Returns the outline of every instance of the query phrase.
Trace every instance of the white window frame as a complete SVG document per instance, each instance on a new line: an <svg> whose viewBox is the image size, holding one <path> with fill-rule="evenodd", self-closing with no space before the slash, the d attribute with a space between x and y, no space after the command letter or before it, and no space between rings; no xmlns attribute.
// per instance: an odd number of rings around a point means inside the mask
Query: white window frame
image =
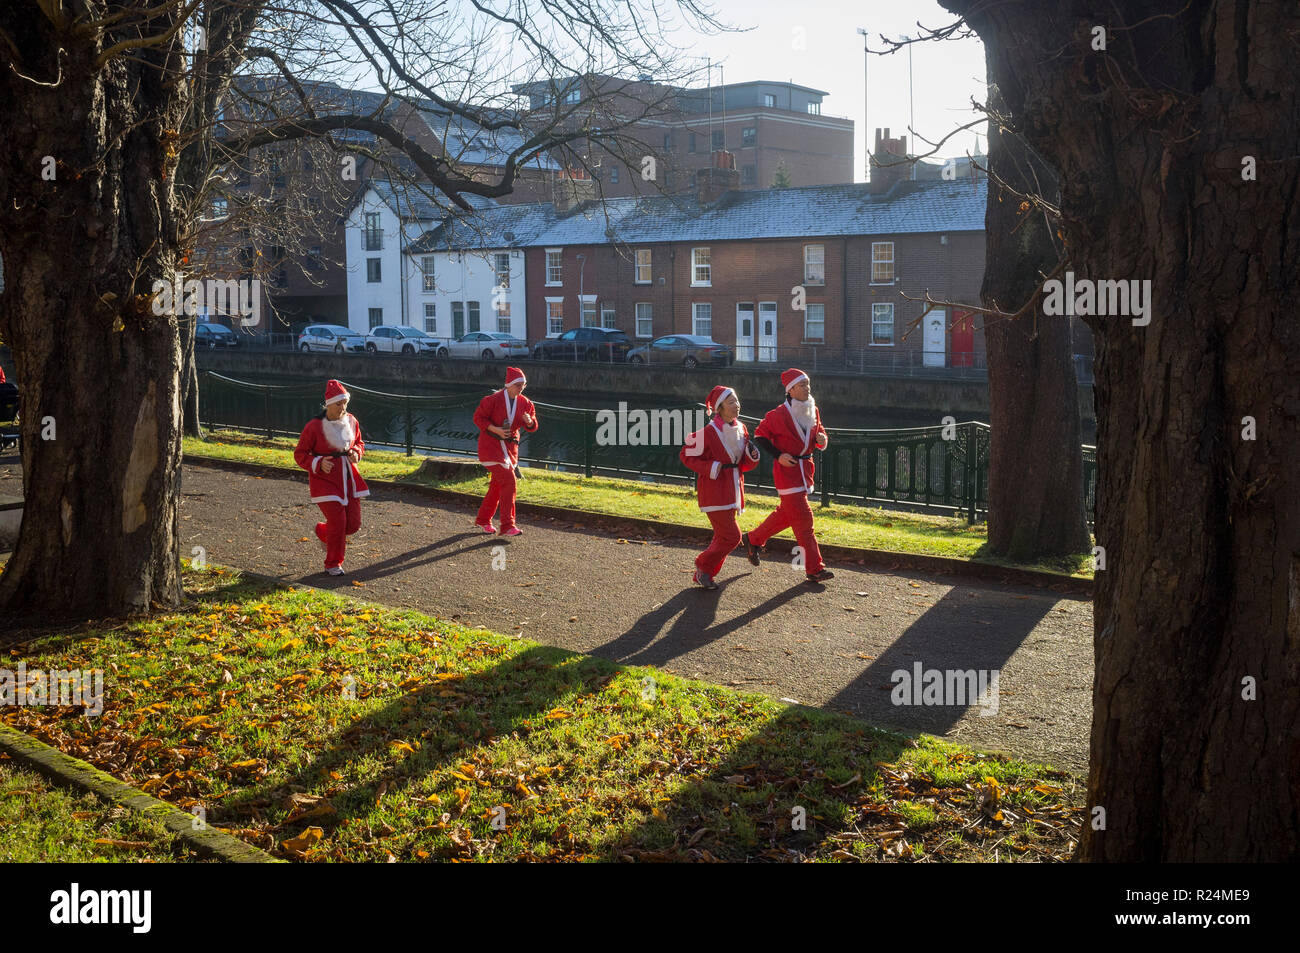
<svg viewBox="0 0 1300 953"><path fill-rule="evenodd" d="M213 197L211 205L212 220L223 220L227 218L229 214L228 209L228 200L224 197Z"/></svg>
<svg viewBox="0 0 1300 953"><path fill-rule="evenodd" d="M635 302L635 337L642 339L649 339L653 337L653 302ZM641 329L643 320L647 322L647 330L643 334ZM644 316L641 310L645 309Z"/></svg>
<svg viewBox="0 0 1300 953"><path fill-rule="evenodd" d="M652 249L635 249L634 284L647 285L652 283L652 272L653 260ZM645 278L641 277L644 267ZM644 262L641 260L644 254Z"/></svg>
<svg viewBox="0 0 1300 953"><path fill-rule="evenodd" d="M712 287L711 276L711 246L699 246L691 248L691 287ZM699 280L698 276L701 268L706 269L706 276L703 280ZM699 252L704 252L704 256L707 260L703 264L699 262Z"/></svg>
<svg viewBox="0 0 1300 953"><path fill-rule="evenodd" d="M510 258L509 253L503 252L494 252L493 256L494 276L498 285L506 289L510 289ZM504 261L505 267L503 272L501 266L502 261Z"/></svg>
<svg viewBox="0 0 1300 953"><path fill-rule="evenodd" d="M895 325L894 304L890 302L877 302L872 304L871 321L871 340L869 346L878 347L891 347L895 345L894 337ZM878 342L876 338L875 327L878 319L883 322L884 318L877 319L877 309L887 309L890 331L890 342Z"/></svg>
<svg viewBox="0 0 1300 953"><path fill-rule="evenodd" d="M557 338L563 331L563 309L564 297L545 297L546 307L546 338ZM559 305L560 314L556 315L552 314L552 305ZM558 321L558 326L552 326L554 321Z"/></svg>
<svg viewBox="0 0 1300 953"><path fill-rule="evenodd" d="M611 304L602 304L600 310L600 315L601 327L607 329L617 329L617 312L615 307Z"/></svg>
<svg viewBox="0 0 1300 953"><path fill-rule="evenodd" d="M893 285L895 281L896 254L895 249L895 242L872 242L871 247L871 278L869 285ZM886 280L876 280L876 266L877 262L889 264L890 279ZM889 247L889 257L885 259L877 259L876 249L885 247Z"/></svg>
<svg viewBox="0 0 1300 953"><path fill-rule="evenodd" d="M422 289L423 293L434 293L436 289L435 284L435 256L431 255L426 255L421 257Z"/></svg>
<svg viewBox="0 0 1300 953"><path fill-rule="evenodd" d="M506 310L505 313L498 311L497 316L497 333L504 333L513 334L513 330L512 319L509 312L509 303L507 302L505 306Z"/></svg>
<svg viewBox="0 0 1300 953"><path fill-rule="evenodd" d="M545 248L545 287L561 287L563 284L563 261L562 257L563 253L563 248ZM554 267L559 278L552 280L552 265L551 256L553 255L558 256L557 261Z"/></svg>
<svg viewBox="0 0 1300 953"><path fill-rule="evenodd" d="M763 104L764 108L776 108L776 98L775 94L763 94Z"/></svg>
<svg viewBox="0 0 1300 953"><path fill-rule="evenodd" d="M366 259L366 283L382 283L382 257L372 257ZM372 269L375 277L371 277Z"/></svg>
<svg viewBox="0 0 1300 953"><path fill-rule="evenodd" d="M579 327L600 327L600 315L597 305L597 295L579 295L580 315ZM591 324L586 321L589 312L594 319Z"/></svg>
<svg viewBox="0 0 1300 953"><path fill-rule="evenodd" d="M426 333L437 333L437 325L436 302L426 302L424 305L424 329Z"/></svg>
<svg viewBox="0 0 1300 953"><path fill-rule="evenodd" d="M712 339L712 302L692 302L692 334L699 336L704 336ZM709 326L707 331L701 331L699 323L700 319L699 312L699 308L707 308L709 316L708 319Z"/></svg>
<svg viewBox="0 0 1300 953"><path fill-rule="evenodd" d="M380 212L366 211L363 216L362 243L363 251L383 251L383 240L382 217Z"/></svg>
<svg viewBox="0 0 1300 953"><path fill-rule="evenodd" d="M804 252L804 284L824 286L826 282L825 267L825 244L814 243L803 246ZM811 276L812 266L820 266L820 277ZM815 260L811 253L813 249L817 249L817 257L821 260Z"/></svg>
<svg viewBox="0 0 1300 953"><path fill-rule="evenodd" d="M821 302L807 302L805 306L804 342L809 343L825 343L825 304ZM821 325L821 334L815 337L810 334L810 327L814 322ZM815 322L811 317L814 308L820 309L821 318Z"/></svg>

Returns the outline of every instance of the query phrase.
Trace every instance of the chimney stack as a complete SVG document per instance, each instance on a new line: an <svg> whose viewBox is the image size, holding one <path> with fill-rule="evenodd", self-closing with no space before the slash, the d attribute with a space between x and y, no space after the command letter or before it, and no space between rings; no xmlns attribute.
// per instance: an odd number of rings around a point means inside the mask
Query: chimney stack
<svg viewBox="0 0 1300 953"><path fill-rule="evenodd" d="M553 188L553 205L558 215L565 215L575 210L583 203L595 199L595 184L584 169L565 169L557 174Z"/></svg>
<svg viewBox="0 0 1300 953"><path fill-rule="evenodd" d="M702 208L715 202L727 191L735 189L739 186L739 177L734 153L723 150L715 150L712 154L712 161L710 167L700 169L696 171L696 190L698 203Z"/></svg>
<svg viewBox="0 0 1300 953"><path fill-rule="evenodd" d="M910 179L911 173L911 163L907 160L906 135L895 139L890 137L890 129L886 127L882 131L879 127L875 131L875 149L871 158L871 176L869 186L870 193L874 195L884 194L894 187L898 182Z"/></svg>

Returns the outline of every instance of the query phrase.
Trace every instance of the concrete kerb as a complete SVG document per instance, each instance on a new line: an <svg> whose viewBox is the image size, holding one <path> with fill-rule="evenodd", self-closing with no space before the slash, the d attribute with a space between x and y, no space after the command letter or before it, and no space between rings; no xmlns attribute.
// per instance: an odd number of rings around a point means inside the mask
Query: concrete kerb
<svg viewBox="0 0 1300 953"><path fill-rule="evenodd" d="M57 784L89 792L110 803L117 804L158 821L202 856L233 863L279 863L284 862L224 832L211 828L194 829L195 817L179 808L141 792L95 767L47 745L9 726L0 725L0 748L15 761L36 771Z"/></svg>
<svg viewBox="0 0 1300 953"><path fill-rule="evenodd" d="M1048 588L1067 594L1089 597L1093 596L1093 580L951 558L827 544L820 544L821 553L830 561L861 564L892 571L898 570L963 576L995 583ZM708 541L713 536L710 528L662 522L630 516L620 516L519 501L516 506L518 513L547 517L618 532L633 528L656 536ZM226 460L187 454L184 461L197 465L237 472L283 477L292 476L295 471L275 465ZM370 479L366 481L370 487L414 492L444 502L478 505L478 496L412 483ZM478 469L478 464L443 458L428 458L422 467L433 471L433 475L454 476L468 469ZM769 549L788 554L795 544L793 540L775 539L768 542Z"/></svg>

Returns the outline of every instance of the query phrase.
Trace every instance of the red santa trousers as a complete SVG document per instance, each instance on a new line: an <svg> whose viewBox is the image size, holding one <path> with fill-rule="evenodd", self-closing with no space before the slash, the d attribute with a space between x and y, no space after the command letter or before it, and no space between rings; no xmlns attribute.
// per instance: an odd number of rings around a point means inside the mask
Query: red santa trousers
<svg viewBox="0 0 1300 953"><path fill-rule="evenodd" d="M346 538L359 530L361 523L360 500L354 496L346 506L335 501L322 501L317 503L326 519L326 523L318 523L315 528L316 536L326 544L325 569L342 565L345 556Z"/></svg>
<svg viewBox="0 0 1300 953"><path fill-rule="evenodd" d="M516 506L516 478L512 467L497 465L486 468L490 471L490 484L486 495L479 509L476 520L479 525L488 526L500 506L500 530L503 532L515 526Z"/></svg>
<svg viewBox="0 0 1300 953"><path fill-rule="evenodd" d="M728 555L740 543L741 534L737 521L737 510L733 509L706 512L715 531L710 546L696 558L695 563L698 570L712 577L720 572Z"/></svg>
<svg viewBox="0 0 1300 953"><path fill-rule="evenodd" d="M797 544L803 549L806 573L817 573L825 567L813 530L814 518L805 492L780 495L780 505L755 529L749 532L750 543L760 548L772 537L788 528L793 529Z"/></svg>

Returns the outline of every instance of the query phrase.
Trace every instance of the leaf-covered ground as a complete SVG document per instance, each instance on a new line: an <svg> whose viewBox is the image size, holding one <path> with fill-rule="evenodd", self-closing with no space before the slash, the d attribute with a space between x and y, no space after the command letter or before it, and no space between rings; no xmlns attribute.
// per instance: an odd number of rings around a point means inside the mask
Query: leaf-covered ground
<svg viewBox="0 0 1300 953"><path fill-rule="evenodd" d="M9 651L4 667L105 669L104 714L87 720L72 709L6 708L4 721L187 810L202 803L211 823L283 858L344 861L499 860L1066 860L1084 817L1082 784L1071 775L941 742L880 733L846 717L793 707L644 668L621 667L601 660L309 589L283 589L217 568L185 575L193 602L186 610L105 628L54 635Z"/></svg>

